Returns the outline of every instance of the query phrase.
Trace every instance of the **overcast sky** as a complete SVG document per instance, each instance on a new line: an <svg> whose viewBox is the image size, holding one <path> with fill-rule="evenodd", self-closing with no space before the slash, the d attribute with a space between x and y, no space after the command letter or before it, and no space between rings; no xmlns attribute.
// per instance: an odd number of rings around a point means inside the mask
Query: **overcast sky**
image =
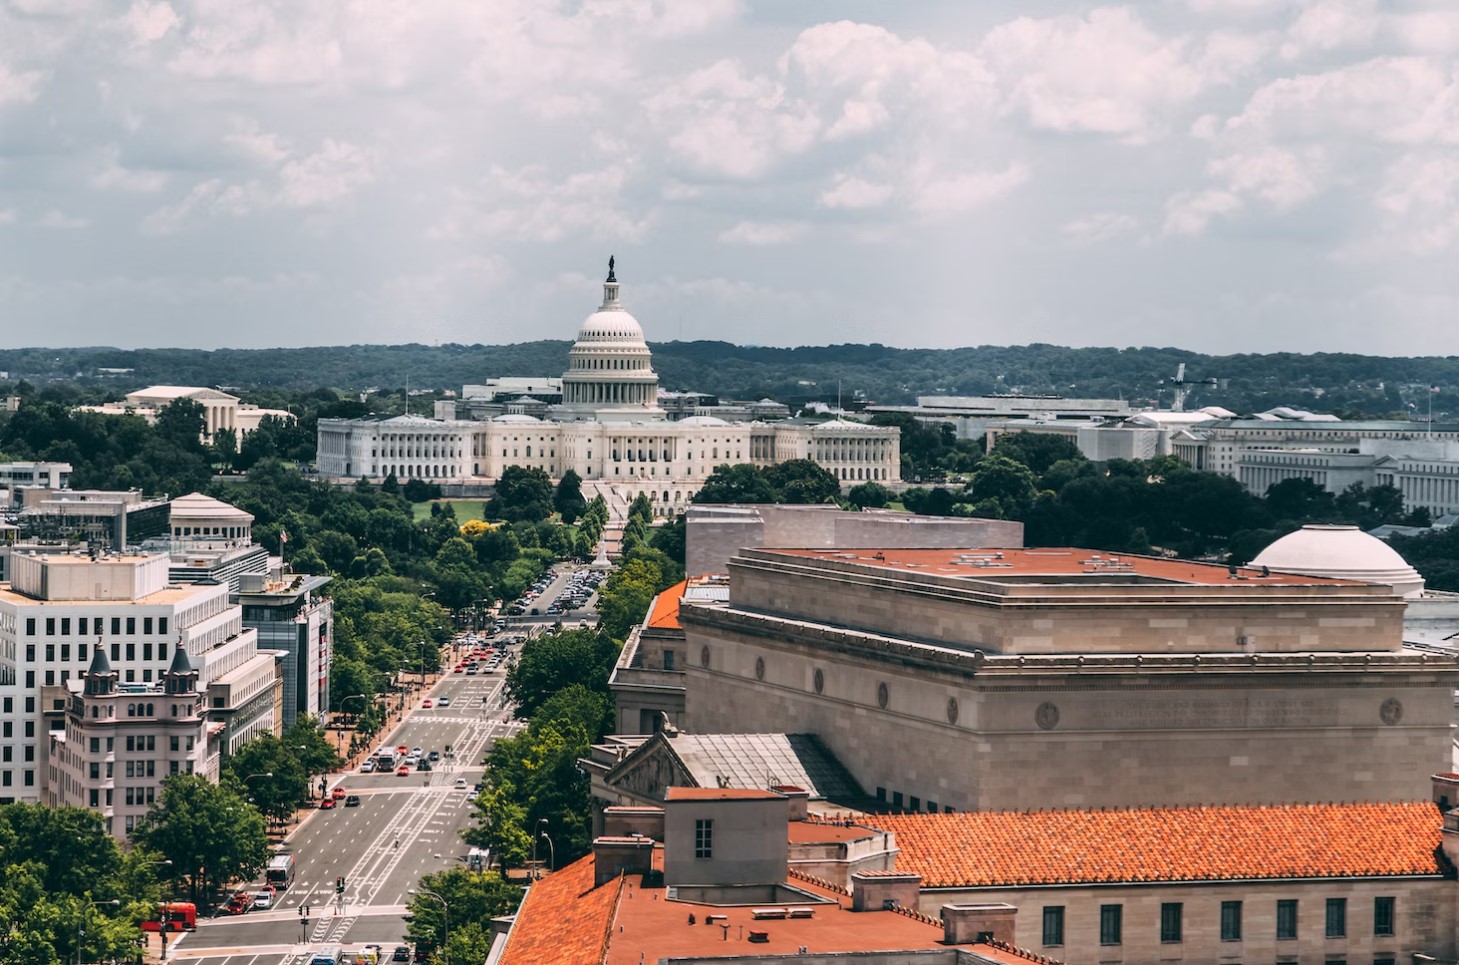
<svg viewBox="0 0 1459 965"><path fill-rule="evenodd" d="M625 302L653 340L713 338L770 345L864 342L937 347L984 344L1171 345L1212 352L1321 351L1459 354L1459 3L1448 0L1172 0L1115 6L1032 0L576 0L202 0L0 0L0 344L237 347L412 341L486 343L569 337L598 301L607 255L616 253Z"/></svg>

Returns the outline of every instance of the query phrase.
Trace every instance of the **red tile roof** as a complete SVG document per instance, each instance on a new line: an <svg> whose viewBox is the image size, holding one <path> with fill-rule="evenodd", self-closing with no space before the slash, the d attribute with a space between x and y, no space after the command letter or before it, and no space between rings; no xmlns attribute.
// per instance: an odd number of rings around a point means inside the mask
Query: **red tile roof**
<svg viewBox="0 0 1459 965"><path fill-rule="evenodd" d="M925 887L978 887L1080 883L1432 875L1444 873L1438 854L1442 822L1437 806L1428 802L1185 807L1099 810L878 815L872 823L896 834L899 869L922 874Z"/></svg>
<svg viewBox="0 0 1459 965"><path fill-rule="evenodd" d="M594 858L589 854L532 885L518 911L517 918L500 960L500 965L538 965L549 962L559 965L600 965L609 939L612 917L624 879L616 879L594 889Z"/></svg>
<svg viewBox="0 0 1459 965"><path fill-rule="evenodd" d="M667 788L666 800L671 801L702 800L753 800L782 799L784 796L771 791L745 788L733 788L679 787Z"/></svg>
<svg viewBox="0 0 1459 965"><path fill-rule="evenodd" d="M994 549L943 549L855 548L817 549L764 548L763 552L803 558L834 560L856 565L995 581L1004 576L1059 576L1127 573L1179 583L1203 585L1230 585L1232 581L1227 566L1129 554L1117 554L1070 547L1050 547L1031 549L1000 548ZM1251 583L1275 585L1343 585L1351 582L1339 579L1273 572L1263 578L1261 568L1240 567L1237 573Z"/></svg>
<svg viewBox="0 0 1459 965"><path fill-rule="evenodd" d="M679 620L680 602L687 588L687 579L661 591L654 600L651 610L644 624L647 628L682 630Z"/></svg>

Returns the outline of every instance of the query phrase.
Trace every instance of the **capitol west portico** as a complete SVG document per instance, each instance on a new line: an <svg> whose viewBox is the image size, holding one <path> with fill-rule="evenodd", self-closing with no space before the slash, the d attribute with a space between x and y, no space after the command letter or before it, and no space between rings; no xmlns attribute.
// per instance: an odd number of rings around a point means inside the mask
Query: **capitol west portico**
<svg viewBox="0 0 1459 965"><path fill-rule="evenodd" d="M657 403L659 384L641 326L619 301L619 284L610 264L601 306L580 325L561 384L562 402L548 407L545 419L511 410L488 421L440 420L411 415L382 420L323 419L319 421L317 466L322 475L346 479L418 478L431 481L495 479L509 466L538 467L555 479L571 468L588 483L607 483L629 500L642 491L662 516L683 509L719 464L749 463L765 466L794 459L811 459L830 471L847 486L866 481L892 483L900 481L899 429L841 420L817 423L787 422L731 422L704 414L671 422Z"/></svg>

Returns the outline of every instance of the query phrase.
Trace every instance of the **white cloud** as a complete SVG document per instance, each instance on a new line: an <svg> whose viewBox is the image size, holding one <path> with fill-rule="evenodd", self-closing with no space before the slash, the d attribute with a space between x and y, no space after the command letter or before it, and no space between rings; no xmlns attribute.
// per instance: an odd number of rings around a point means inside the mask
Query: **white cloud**
<svg viewBox="0 0 1459 965"><path fill-rule="evenodd" d="M861 209L878 207L890 201L896 191L891 185L873 182L863 178L844 174L838 174L834 177L832 186L821 193L819 200L822 205L828 208Z"/></svg>
<svg viewBox="0 0 1459 965"><path fill-rule="evenodd" d="M43 77L41 71L31 70L14 70L2 60L0 60L0 105L11 103L26 103L34 101L38 95Z"/></svg>
<svg viewBox="0 0 1459 965"><path fill-rule="evenodd" d="M1229 42L1204 61L1187 37L1164 37L1146 26L1131 9L1097 8L1085 16L1066 16L1037 20L1025 16L992 29L978 49L1004 92L1006 110L1024 117L1035 129L1105 134L1140 143L1161 133L1169 126L1168 115L1173 108L1189 101L1226 72L1222 50L1245 59L1250 57L1244 46L1237 52Z"/></svg>
<svg viewBox="0 0 1459 965"><path fill-rule="evenodd" d="M924 167L914 173L911 202L912 209L932 219L951 217L1001 198L1029 180L1029 169L1021 163L1013 162L1001 170L949 173L937 171Z"/></svg>
<svg viewBox="0 0 1459 965"><path fill-rule="evenodd" d="M15 223L16 219L16 211L12 208L0 208L0 225L9 225Z"/></svg>
<svg viewBox="0 0 1459 965"><path fill-rule="evenodd" d="M741 221L719 234L718 240L725 244L760 246L779 245L798 240L807 234L808 226L802 223Z"/></svg>
<svg viewBox="0 0 1459 965"><path fill-rule="evenodd" d="M1238 196L1230 192L1218 190L1208 190L1199 192L1183 192L1166 203L1165 234L1178 235L1195 235L1204 232L1211 220L1217 216L1229 214L1241 208L1242 202Z"/></svg>
<svg viewBox="0 0 1459 965"><path fill-rule="evenodd" d="M286 162L279 171L279 202L292 207L314 207L332 204L375 180L374 161L369 151L350 143L326 139L317 153Z"/></svg>
<svg viewBox="0 0 1459 965"><path fill-rule="evenodd" d="M120 149L115 145L111 145L105 150L102 166L90 179L91 186L100 190L116 190L135 193L154 193L163 189L168 182L168 173L159 171L124 167L120 162Z"/></svg>
<svg viewBox="0 0 1459 965"><path fill-rule="evenodd" d="M136 0L129 9L126 20L136 42L146 44L160 40L181 22L171 5L164 0L155 3L144 0Z"/></svg>
<svg viewBox="0 0 1459 965"><path fill-rule="evenodd" d="M1061 231L1065 239L1078 244L1095 244L1128 234L1136 229L1139 223L1137 219L1129 214L1105 211L1093 213L1066 223L1062 226Z"/></svg>
<svg viewBox="0 0 1459 965"><path fill-rule="evenodd" d="M1288 31L1288 41L1282 45L1282 56L1292 59L1314 52L1326 52L1344 48L1367 48L1379 29L1379 19L1374 0L1316 0L1300 13Z"/></svg>
<svg viewBox="0 0 1459 965"><path fill-rule="evenodd" d="M37 227L48 229L73 230L85 228L90 225L89 219L67 214L58 209L49 209L35 223Z"/></svg>
<svg viewBox="0 0 1459 965"><path fill-rule="evenodd" d="M632 212L622 198L631 174L623 165L612 164L598 169L562 175L538 164L519 168L493 167L471 190L458 192L449 208L427 232L431 239L458 242L481 237L499 237L543 243L557 242L569 237L585 237L604 240L642 240L656 216L655 208Z"/></svg>

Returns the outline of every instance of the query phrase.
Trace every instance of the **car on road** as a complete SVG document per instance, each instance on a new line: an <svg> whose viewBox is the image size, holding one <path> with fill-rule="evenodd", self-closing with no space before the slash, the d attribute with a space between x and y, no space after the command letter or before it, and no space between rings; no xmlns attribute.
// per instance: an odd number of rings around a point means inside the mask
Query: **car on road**
<svg viewBox="0 0 1459 965"><path fill-rule="evenodd" d="M239 891L232 896L225 907L225 911L231 915L239 915L246 914L253 906L253 894L246 891Z"/></svg>
<svg viewBox="0 0 1459 965"><path fill-rule="evenodd" d="M404 945L400 945L395 947L391 957L391 962L409 962L411 958L411 947Z"/></svg>
<svg viewBox="0 0 1459 965"><path fill-rule="evenodd" d="M421 705L422 709L431 709L433 706L433 702L431 698L425 698Z"/></svg>
<svg viewBox="0 0 1459 965"><path fill-rule="evenodd" d="M449 707L451 702L449 695L440 697L438 702L440 707Z"/></svg>
<svg viewBox="0 0 1459 965"><path fill-rule="evenodd" d="M361 799L359 795L355 794L350 794L345 797L344 802L344 807L358 807L361 803Z"/></svg>
<svg viewBox="0 0 1459 965"><path fill-rule="evenodd" d="M410 750L410 752L413 756L420 757L424 752L421 746L417 745Z"/></svg>
<svg viewBox="0 0 1459 965"><path fill-rule="evenodd" d="M396 776L409 776L412 772L409 766L403 764L396 769Z"/></svg>
<svg viewBox="0 0 1459 965"><path fill-rule="evenodd" d="M318 806L320 810L329 809L334 809L336 806L336 800L332 797L323 797L320 801Z"/></svg>
<svg viewBox="0 0 1459 965"><path fill-rule="evenodd" d="M332 789L330 797L337 801L345 797L347 791L341 786L337 786Z"/></svg>
<svg viewBox="0 0 1459 965"><path fill-rule="evenodd" d="M273 895L272 890L260 890L253 895L252 902L252 907L259 909L268 909L272 907Z"/></svg>
<svg viewBox="0 0 1459 965"><path fill-rule="evenodd" d="M375 761L372 759L367 759L361 764L359 769L360 773L371 773L376 770Z"/></svg>
<svg viewBox="0 0 1459 965"><path fill-rule="evenodd" d="M432 764L427 759L420 759L416 766L417 771L429 771L433 770Z"/></svg>
<svg viewBox="0 0 1459 965"><path fill-rule="evenodd" d="M467 785L466 780L462 777L457 777L454 782L454 787L457 789L465 789Z"/></svg>
<svg viewBox="0 0 1459 965"><path fill-rule="evenodd" d="M403 756L409 753L411 749L406 745L402 744L397 746L396 750L397 754Z"/></svg>

